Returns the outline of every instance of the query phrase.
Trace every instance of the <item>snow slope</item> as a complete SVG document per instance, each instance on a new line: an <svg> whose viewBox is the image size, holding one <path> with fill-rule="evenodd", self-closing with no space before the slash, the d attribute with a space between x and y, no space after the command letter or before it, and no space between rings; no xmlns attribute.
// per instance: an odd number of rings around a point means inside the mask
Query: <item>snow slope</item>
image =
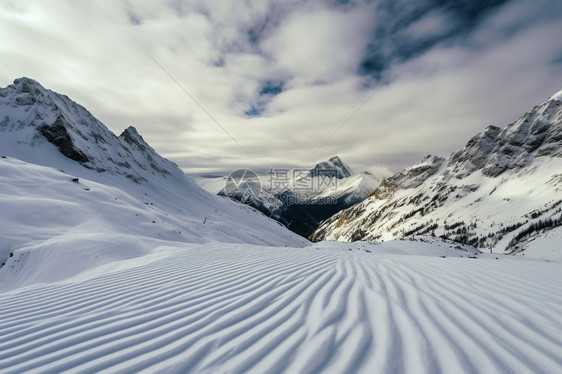
<svg viewBox="0 0 562 374"><path fill-rule="evenodd" d="M28 282L43 275L54 279L102 264L145 254L158 243L167 241L196 243L219 242L301 246L307 245L307 241L247 206L198 190L182 195L186 190L174 190L173 185L167 189L148 189L124 179L122 187L115 187L65 173L57 169L30 164L8 157L1 157L0 163L0 261L10 263L7 259L23 259L13 269L9 266L0 268L0 276L8 283ZM34 271L24 270L25 276L20 277L16 274L24 267L31 267ZM71 267L66 266L68 259L75 264Z"/></svg>
<svg viewBox="0 0 562 374"><path fill-rule="evenodd" d="M559 91L550 97L549 100L553 100L562 101L562 90Z"/></svg>
<svg viewBox="0 0 562 374"><path fill-rule="evenodd" d="M51 373L81 372L118 373L224 373L556 373L562 371L562 284L560 280L562 264L498 255L473 255L473 251L446 243L397 241L381 244L324 242L305 248L279 248L236 244L149 243L153 248L149 253L52 283L35 283L0 293L0 373L32 372ZM119 248L128 244L114 243Z"/></svg>

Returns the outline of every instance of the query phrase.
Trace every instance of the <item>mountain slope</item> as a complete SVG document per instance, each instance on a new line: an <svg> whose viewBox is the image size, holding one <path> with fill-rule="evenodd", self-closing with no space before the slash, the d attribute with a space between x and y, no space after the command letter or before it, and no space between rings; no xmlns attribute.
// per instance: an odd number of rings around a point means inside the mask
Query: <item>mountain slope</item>
<svg viewBox="0 0 562 374"><path fill-rule="evenodd" d="M548 101L532 110L504 129L491 126L471 139L463 149L452 154L446 159L429 155L420 163L385 179L370 198L327 219L312 236L313 240L334 239L346 241L363 240L386 240L402 236L429 234L444 236L475 245L482 250L503 253L524 253L553 259L562 257L562 249L558 244L562 236L562 105L555 94Z"/></svg>

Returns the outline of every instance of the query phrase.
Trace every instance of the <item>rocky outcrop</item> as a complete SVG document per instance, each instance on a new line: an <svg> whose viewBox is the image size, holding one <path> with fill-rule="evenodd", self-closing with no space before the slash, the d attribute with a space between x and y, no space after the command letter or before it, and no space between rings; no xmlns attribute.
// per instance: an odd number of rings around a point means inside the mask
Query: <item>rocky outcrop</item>
<svg viewBox="0 0 562 374"><path fill-rule="evenodd" d="M59 116L52 125L42 125L37 127L38 131L64 155L67 157L80 163L85 163L90 161L86 155L76 147L72 138L67 130L68 123L63 116Z"/></svg>
<svg viewBox="0 0 562 374"><path fill-rule="evenodd" d="M482 170L483 174L490 177L496 177L509 170L520 169L529 165L535 157L548 156L559 157L562 153L560 142L562 138L562 125L561 102L557 100L549 100L544 104L523 115L519 120L503 129L491 126L481 133L472 138L463 149L451 155L448 164L451 174L458 178L462 178L478 170Z"/></svg>

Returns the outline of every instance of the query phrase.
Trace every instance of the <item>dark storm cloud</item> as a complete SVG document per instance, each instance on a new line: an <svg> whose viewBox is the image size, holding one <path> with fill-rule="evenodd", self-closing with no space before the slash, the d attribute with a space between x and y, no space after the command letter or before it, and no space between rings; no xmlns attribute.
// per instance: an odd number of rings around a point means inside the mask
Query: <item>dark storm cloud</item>
<svg viewBox="0 0 562 374"><path fill-rule="evenodd" d="M284 84L284 82L280 82L266 81L262 86L259 92L260 97L261 96L272 96L280 94L283 90Z"/></svg>
<svg viewBox="0 0 562 374"><path fill-rule="evenodd" d="M281 94L284 89L285 82L281 81L266 81L261 84L259 90L253 99L249 109L244 112L247 117L258 117L262 115L270 101L277 95Z"/></svg>
<svg viewBox="0 0 562 374"><path fill-rule="evenodd" d="M440 43L450 43L461 42L480 22L483 18L506 2L506 0L435 0L413 1L380 0L376 8L375 21L371 32L372 38L358 69L359 74L372 76L377 80L381 79L384 73L394 63L403 63L424 53Z"/></svg>
<svg viewBox="0 0 562 374"><path fill-rule="evenodd" d="M559 56L555 57L552 61L553 64L562 64L562 52Z"/></svg>

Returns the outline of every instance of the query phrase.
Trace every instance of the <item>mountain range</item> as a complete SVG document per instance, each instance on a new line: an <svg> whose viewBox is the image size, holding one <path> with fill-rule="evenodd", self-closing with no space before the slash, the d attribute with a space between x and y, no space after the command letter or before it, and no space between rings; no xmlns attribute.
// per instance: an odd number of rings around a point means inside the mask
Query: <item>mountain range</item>
<svg viewBox="0 0 562 374"><path fill-rule="evenodd" d="M306 238L317 228L320 222L345 209L363 200L372 194L380 182L379 178L367 171L355 172L337 156L333 156L329 160L320 162L310 169L273 168L265 175L257 177L261 188L252 198L248 199L247 192L250 188L247 184L256 185L256 180L241 181L232 188L225 188L228 184L228 177L216 178L201 178L197 179L198 183L210 192L216 193L250 205L268 216L278 221L294 232Z"/></svg>
<svg viewBox="0 0 562 374"><path fill-rule="evenodd" d="M429 155L418 164L403 170L384 180L369 198L326 219L311 236L311 240L370 241L389 240L406 236L427 235L440 236L473 245L483 251L513 254L535 254L555 259L561 251L562 231L562 90L503 129L491 125L468 141L464 147L445 158Z"/></svg>

